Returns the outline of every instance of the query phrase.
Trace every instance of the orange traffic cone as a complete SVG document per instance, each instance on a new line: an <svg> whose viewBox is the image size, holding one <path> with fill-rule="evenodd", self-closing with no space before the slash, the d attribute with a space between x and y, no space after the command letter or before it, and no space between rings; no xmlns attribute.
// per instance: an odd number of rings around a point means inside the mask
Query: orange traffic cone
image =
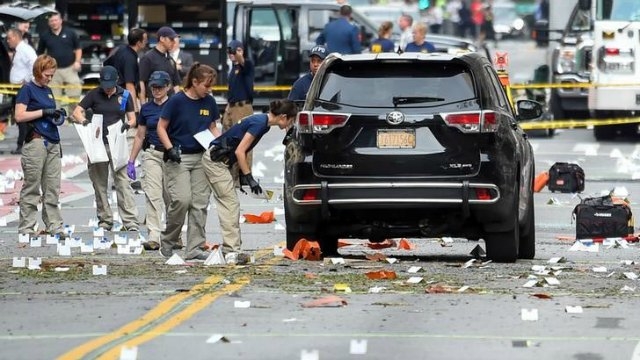
<svg viewBox="0 0 640 360"><path fill-rule="evenodd" d="M549 175L548 171L545 171L540 173L536 176L534 180L534 184L533 188L534 192L540 192L547 184L549 180Z"/></svg>

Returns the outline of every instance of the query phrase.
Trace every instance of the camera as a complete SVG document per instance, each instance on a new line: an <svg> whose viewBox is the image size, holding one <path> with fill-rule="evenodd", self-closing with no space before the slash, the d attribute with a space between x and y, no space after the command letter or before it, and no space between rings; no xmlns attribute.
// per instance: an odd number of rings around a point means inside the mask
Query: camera
<svg viewBox="0 0 640 360"><path fill-rule="evenodd" d="M227 49L227 53L231 55L235 55L237 50L233 48L229 47Z"/></svg>

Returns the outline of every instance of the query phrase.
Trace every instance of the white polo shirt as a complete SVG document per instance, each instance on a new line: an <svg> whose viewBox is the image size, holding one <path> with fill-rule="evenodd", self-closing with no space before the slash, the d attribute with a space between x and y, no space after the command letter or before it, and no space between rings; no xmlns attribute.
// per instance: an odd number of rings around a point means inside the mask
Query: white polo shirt
<svg viewBox="0 0 640 360"><path fill-rule="evenodd" d="M33 74L33 66L36 59L37 55L33 47L22 41L16 46L16 47L10 72L10 82L13 84L17 84L29 82L32 78Z"/></svg>

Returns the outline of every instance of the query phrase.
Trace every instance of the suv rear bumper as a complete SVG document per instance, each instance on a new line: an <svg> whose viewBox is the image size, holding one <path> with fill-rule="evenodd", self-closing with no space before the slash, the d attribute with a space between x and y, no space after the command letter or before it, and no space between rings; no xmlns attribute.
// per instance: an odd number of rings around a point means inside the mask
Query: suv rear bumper
<svg viewBox="0 0 640 360"><path fill-rule="evenodd" d="M301 206L315 206L325 204L338 208L342 207L348 208L352 205L358 205L369 204L373 206L385 206L394 207L393 204L405 206L410 205L428 206L428 204L441 205L445 204L460 205L472 205L493 204L500 200L500 191L498 185L487 183L472 183L464 181L460 182L367 182L298 184L292 188L292 199L295 204ZM303 197L305 190L315 190L319 191L319 199L307 199ZM491 196L487 199L476 198L475 190L487 190Z"/></svg>

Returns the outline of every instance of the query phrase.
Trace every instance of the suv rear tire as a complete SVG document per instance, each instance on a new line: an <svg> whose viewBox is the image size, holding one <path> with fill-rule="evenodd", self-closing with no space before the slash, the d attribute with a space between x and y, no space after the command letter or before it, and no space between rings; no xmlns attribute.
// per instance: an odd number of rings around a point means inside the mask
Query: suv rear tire
<svg viewBox="0 0 640 360"><path fill-rule="evenodd" d="M533 259L535 256L535 214L534 207L533 194L532 193L528 201L527 212L525 222L519 231L520 231L519 247L518 258L523 259Z"/></svg>
<svg viewBox="0 0 640 360"><path fill-rule="evenodd" d="M509 212L513 226L511 230L500 232L487 232L484 237L486 248L487 259L497 262L515 262L518 257L518 249L520 241L519 228L519 217L518 213L519 209L518 203L519 195L519 186L516 184L514 191L514 204L512 205L513 211Z"/></svg>

